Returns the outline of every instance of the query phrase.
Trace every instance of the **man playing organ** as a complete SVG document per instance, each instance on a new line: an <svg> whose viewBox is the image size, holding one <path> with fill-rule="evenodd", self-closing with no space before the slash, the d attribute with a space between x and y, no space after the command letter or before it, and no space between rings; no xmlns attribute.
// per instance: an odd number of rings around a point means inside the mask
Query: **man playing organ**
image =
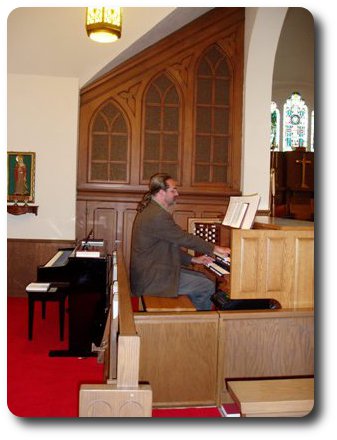
<svg viewBox="0 0 337 440"><path fill-rule="evenodd" d="M185 267L191 264L202 264L206 266L213 262L213 252L225 256L230 253L230 249L225 247L217 246L183 230L176 224L170 211L174 205L179 194L176 187L176 183L172 177L164 173L158 173L151 177L148 192L138 206L138 211L133 228L131 250L131 291L134 296L142 296L146 295L166 297L173 297L182 294L188 295L195 306L197 310L210 310L212 305L210 298L215 290L215 283L203 274ZM193 257L186 252L182 248L195 250L203 255Z"/></svg>

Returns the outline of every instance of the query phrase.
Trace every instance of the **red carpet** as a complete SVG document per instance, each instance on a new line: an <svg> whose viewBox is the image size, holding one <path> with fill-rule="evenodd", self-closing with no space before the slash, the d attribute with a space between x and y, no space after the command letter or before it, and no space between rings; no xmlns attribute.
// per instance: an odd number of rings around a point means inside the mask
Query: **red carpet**
<svg viewBox="0 0 337 440"><path fill-rule="evenodd" d="M221 417L219 410L215 407L207 408L200 407L196 408L177 408L153 409L153 417L164 418L208 418Z"/></svg>
<svg viewBox="0 0 337 440"><path fill-rule="evenodd" d="M67 349L67 318L65 324L65 342L59 342L58 325L58 303L47 303L47 315L44 321L41 317L40 303L35 304L35 313L33 335L33 341L28 341L28 306L26 298L8 298L8 338L7 361L8 365L7 382L7 401L9 410L15 415L21 417L63 417L78 417L78 398L80 385L86 383L102 383L103 377L103 365L97 363L97 358L88 358L84 359L53 357L48 356L50 349ZM153 417L164 418L200 418L223 417L217 408L177 408L175 409L153 409ZM233 407L229 405L229 410Z"/></svg>
<svg viewBox="0 0 337 440"><path fill-rule="evenodd" d="M78 395L80 383L97 383L102 382L103 374L103 366L97 363L96 358L85 358L87 359L48 357L49 349L67 349L67 331L65 331L65 342L60 342L58 332L58 303L48 303L46 320L42 320L41 315L40 304L36 303L34 320L33 341L28 340L28 306L26 298L8 298L8 341L7 358L8 370L7 381L8 387L7 396L8 407L14 415L24 417L78 417ZM64 327L67 328L67 319Z"/></svg>

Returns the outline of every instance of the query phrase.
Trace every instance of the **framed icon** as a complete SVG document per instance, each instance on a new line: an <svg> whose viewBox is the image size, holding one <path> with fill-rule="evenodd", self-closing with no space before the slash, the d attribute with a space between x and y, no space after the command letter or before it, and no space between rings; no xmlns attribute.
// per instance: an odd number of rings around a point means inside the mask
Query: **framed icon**
<svg viewBox="0 0 337 440"><path fill-rule="evenodd" d="M17 202L34 203L35 199L35 152L7 152L7 202Z"/></svg>

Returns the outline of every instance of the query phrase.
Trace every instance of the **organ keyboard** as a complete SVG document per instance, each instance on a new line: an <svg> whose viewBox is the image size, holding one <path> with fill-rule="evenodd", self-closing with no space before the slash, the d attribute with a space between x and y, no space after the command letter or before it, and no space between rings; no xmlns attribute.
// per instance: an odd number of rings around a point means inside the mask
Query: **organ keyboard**
<svg viewBox="0 0 337 440"><path fill-rule="evenodd" d="M96 355L92 350L93 345L99 346L103 334L109 303L109 297L111 262L110 256L106 254L105 246L102 250L100 257L90 257L84 258L76 257L76 252L82 249L84 245L80 245L74 248L60 249L45 265L37 267L37 282L48 282L57 287L67 288L69 292L68 299L69 324L68 341L68 350L56 350L50 352L49 356L67 356L84 357Z"/></svg>
<svg viewBox="0 0 337 440"><path fill-rule="evenodd" d="M208 269L209 269L217 275L221 277L230 273L230 257L224 257L221 255L214 252L215 261L207 265Z"/></svg>

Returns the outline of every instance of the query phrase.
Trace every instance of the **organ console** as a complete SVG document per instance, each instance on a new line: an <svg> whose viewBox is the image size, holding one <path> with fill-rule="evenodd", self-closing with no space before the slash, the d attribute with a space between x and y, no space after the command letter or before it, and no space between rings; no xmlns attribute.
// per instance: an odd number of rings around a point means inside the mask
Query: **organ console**
<svg viewBox="0 0 337 440"><path fill-rule="evenodd" d="M53 286L65 289L69 291L68 300L69 326L68 337L68 350L54 350L49 353L50 356L64 356L85 357L97 355L93 348L100 345L104 330L109 304L109 296L111 265L111 256L106 253L104 242L99 245L100 251L98 257L96 252L90 253L90 244L85 240L74 248L60 249L45 265L37 267L37 282L51 282Z"/></svg>

